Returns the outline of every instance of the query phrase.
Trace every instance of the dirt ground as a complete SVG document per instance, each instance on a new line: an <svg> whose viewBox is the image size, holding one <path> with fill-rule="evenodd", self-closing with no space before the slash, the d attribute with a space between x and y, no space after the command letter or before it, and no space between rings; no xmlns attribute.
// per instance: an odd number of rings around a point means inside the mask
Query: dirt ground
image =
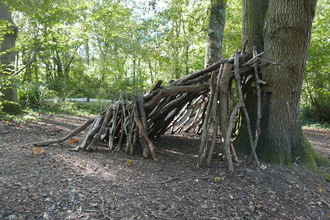
<svg viewBox="0 0 330 220"><path fill-rule="evenodd" d="M318 219L322 220L330 219L330 182L326 182L323 178L330 174L330 167L323 168L323 172L306 171L297 164L290 167L274 166L266 164L260 169L246 162L245 158L240 158L240 163L235 165L236 172L230 175L220 157L214 158L211 167L196 168L199 137L189 134L178 136L166 136L153 140L159 160L142 159L140 153L131 156L121 152L114 152L101 148L94 152L76 152L68 150L80 143L65 143L61 145L53 145L36 149L31 143L62 137L84 122L89 117L61 115L40 115L41 120L16 123L8 121L0 121L0 132L9 131L0 135L0 219L55 219L222 219ZM330 134L323 130L304 130L315 148L330 159ZM83 132L76 138L81 142Z"/></svg>

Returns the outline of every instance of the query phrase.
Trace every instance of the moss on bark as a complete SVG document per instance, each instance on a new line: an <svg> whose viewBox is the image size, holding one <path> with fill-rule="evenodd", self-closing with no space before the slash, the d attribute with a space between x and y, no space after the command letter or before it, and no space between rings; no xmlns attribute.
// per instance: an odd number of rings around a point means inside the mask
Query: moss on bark
<svg viewBox="0 0 330 220"><path fill-rule="evenodd" d="M330 161L314 149L310 143L304 133L301 139L301 143L294 153L294 154L298 156L296 158L305 166L309 169L314 169L320 166L328 166L330 165Z"/></svg>
<svg viewBox="0 0 330 220"><path fill-rule="evenodd" d="M287 166L292 165L292 161L298 161L308 169L312 170L317 168L321 166L330 166L330 161L314 149L304 134L302 134L300 146L293 146L293 149L291 151L283 146L278 146L271 144L274 143L267 138L261 139L256 150L259 159L265 162L273 164L278 164ZM241 130L241 134L238 135L234 142L235 147L241 152L248 155L251 153L251 149L247 135L244 134L245 132Z"/></svg>

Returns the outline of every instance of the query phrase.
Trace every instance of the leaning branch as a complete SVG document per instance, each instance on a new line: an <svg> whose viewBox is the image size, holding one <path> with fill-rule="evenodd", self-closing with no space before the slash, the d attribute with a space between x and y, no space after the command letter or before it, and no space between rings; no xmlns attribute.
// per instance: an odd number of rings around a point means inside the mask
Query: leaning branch
<svg viewBox="0 0 330 220"><path fill-rule="evenodd" d="M33 143L34 146L47 146L51 144L57 144L67 140L68 139L75 136L79 133L84 130L91 124L94 122L95 118L90 118L92 119L87 120L84 124L73 131L64 137L59 139L47 141L41 142Z"/></svg>

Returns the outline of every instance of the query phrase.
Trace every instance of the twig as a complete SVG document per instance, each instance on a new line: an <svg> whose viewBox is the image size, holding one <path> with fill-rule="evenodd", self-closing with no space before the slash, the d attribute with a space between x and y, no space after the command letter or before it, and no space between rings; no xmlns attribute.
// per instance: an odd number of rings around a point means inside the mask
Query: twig
<svg viewBox="0 0 330 220"><path fill-rule="evenodd" d="M177 179L180 179L180 177L175 177L171 178L168 178L168 180L160 182L158 183L163 184Z"/></svg>
<svg viewBox="0 0 330 220"><path fill-rule="evenodd" d="M329 203L325 200L319 195L311 189L310 189L313 193L315 195L319 198L321 202L328 206L330 209L330 203Z"/></svg>
<svg viewBox="0 0 330 220"><path fill-rule="evenodd" d="M114 218L109 217L105 212L104 206L105 204L103 197L100 196L100 197L102 201L102 206L100 206L100 209L105 219L110 219L111 220Z"/></svg>
<svg viewBox="0 0 330 220"><path fill-rule="evenodd" d="M277 63L270 61L268 61L268 60L257 57L257 59L258 59L262 61L270 63L276 65L281 65L285 67L287 67L287 66L281 63Z"/></svg>
<svg viewBox="0 0 330 220"><path fill-rule="evenodd" d="M255 58L260 56L264 54L264 52L262 52L260 53L256 55L255 54L253 58L252 58L241 66L241 67L256 63L257 61L256 62Z"/></svg>
<svg viewBox="0 0 330 220"><path fill-rule="evenodd" d="M13 73L12 76L14 76L20 73L21 72L36 60L36 54L34 54L31 60L25 65L20 69Z"/></svg>

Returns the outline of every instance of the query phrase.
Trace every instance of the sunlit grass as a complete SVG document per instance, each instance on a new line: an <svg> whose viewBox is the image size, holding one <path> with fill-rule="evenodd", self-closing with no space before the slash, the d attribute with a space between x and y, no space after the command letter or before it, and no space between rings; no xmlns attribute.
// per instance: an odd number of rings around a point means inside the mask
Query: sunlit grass
<svg viewBox="0 0 330 220"><path fill-rule="evenodd" d="M65 115L97 115L107 107L107 104L103 104L96 102L69 102L65 101L60 103L56 102L46 102L40 105L36 108L26 108L15 114L9 114L4 112L0 112L0 120L12 121L16 122L27 121L38 121L42 119L41 114L54 114L65 117Z"/></svg>
<svg viewBox="0 0 330 220"><path fill-rule="evenodd" d="M330 124L326 123L323 124L319 123L314 123L310 124L305 124L304 123L303 128L315 129L319 129L326 130L330 132Z"/></svg>

